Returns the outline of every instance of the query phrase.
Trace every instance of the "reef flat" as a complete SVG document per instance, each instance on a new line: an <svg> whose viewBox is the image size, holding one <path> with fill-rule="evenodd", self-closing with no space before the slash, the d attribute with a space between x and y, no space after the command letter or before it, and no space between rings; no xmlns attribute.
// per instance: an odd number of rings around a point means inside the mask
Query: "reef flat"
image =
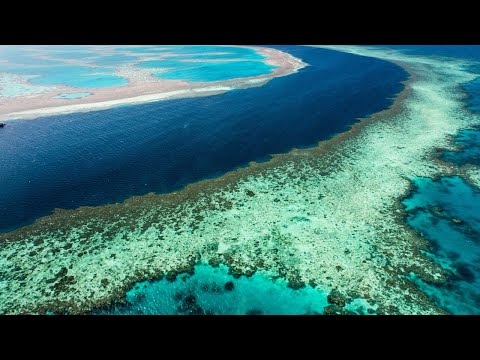
<svg viewBox="0 0 480 360"><path fill-rule="evenodd" d="M291 55L272 48L249 46L190 46L183 47L179 46L155 47L129 47L101 46L88 50L58 52L59 50L29 48L28 56L20 54L4 63L0 62L0 120L5 121L16 119L33 119L43 116L107 109L118 106L146 103L160 100L214 95L237 89L262 86L274 78L289 75L308 65ZM67 96L78 93L79 89L89 89L89 96ZM208 73L216 75L211 79L200 77L198 73ZM227 73L233 76L224 78ZM36 74L43 70L43 75ZM35 53L44 51L41 55ZM223 70L217 68L223 66Z"/></svg>
<svg viewBox="0 0 480 360"><path fill-rule="evenodd" d="M478 168L471 168L466 171L466 176L476 187L480 188L480 168L476 167Z"/></svg>
<svg viewBox="0 0 480 360"><path fill-rule="evenodd" d="M390 108L358 123L350 130L312 148L273 156L267 163L254 163L215 179L192 184L176 193L133 197L120 204L57 211L52 215L40 219L30 226L0 236L0 313L83 313L125 300L125 294L136 282L163 277L175 278L178 273L191 272L197 262L227 265L234 275L249 275L259 272L285 278L291 288L302 288L307 285L330 293L330 305L323 310L327 313L344 313L346 305L364 301L379 314L427 314L444 313L407 277L412 272L425 283L444 283L450 274L422 253L430 244L404 223L405 213L400 200L409 193L412 177L434 177L450 170L447 165L432 160L437 147L448 147L450 136L460 129L480 123L480 118L466 109L461 85L477 76L465 69L466 62L405 55L398 52L356 47L328 47L394 61L412 74L403 91Z"/></svg>

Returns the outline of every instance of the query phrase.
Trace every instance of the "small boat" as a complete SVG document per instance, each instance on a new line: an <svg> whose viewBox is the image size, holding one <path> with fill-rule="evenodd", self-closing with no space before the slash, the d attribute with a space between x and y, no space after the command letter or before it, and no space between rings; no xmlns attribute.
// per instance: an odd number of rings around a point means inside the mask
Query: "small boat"
<svg viewBox="0 0 480 360"><path fill-rule="evenodd" d="M2 128L6 126L6 124L4 123L0 123L0 128Z"/></svg>

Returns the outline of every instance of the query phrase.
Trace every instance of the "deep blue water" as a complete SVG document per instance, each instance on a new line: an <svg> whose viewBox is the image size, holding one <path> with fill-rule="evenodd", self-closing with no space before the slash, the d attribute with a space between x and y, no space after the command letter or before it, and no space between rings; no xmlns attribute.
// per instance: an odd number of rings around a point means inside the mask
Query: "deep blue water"
<svg viewBox="0 0 480 360"><path fill-rule="evenodd" d="M172 100L100 111L39 118L34 121L12 121L0 131L0 229L7 230L31 223L38 217L49 214L54 208L76 208L82 205L98 205L122 201L130 196L156 192L169 192L201 179L217 176L253 160L265 159L268 154L286 152L292 148L312 145L347 129L356 119L384 109L392 102L391 98L403 88L401 82L408 76L400 67L385 61L317 48L289 46L278 46L312 65L292 75L275 79L261 87L234 91L214 96Z"/></svg>
<svg viewBox="0 0 480 360"><path fill-rule="evenodd" d="M273 280L272 278L256 273L250 277L243 276L236 278L229 274L227 266L221 265L216 268L204 264L195 265L194 274L180 274L174 282L166 279L137 283L126 295L127 304L96 312L96 314L131 315L145 314L150 315L254 315L291 314L322 314L324 306L328 306L327 294L308 285L304 288L295 290L288 287L286 281L282 279Z"/></svg>

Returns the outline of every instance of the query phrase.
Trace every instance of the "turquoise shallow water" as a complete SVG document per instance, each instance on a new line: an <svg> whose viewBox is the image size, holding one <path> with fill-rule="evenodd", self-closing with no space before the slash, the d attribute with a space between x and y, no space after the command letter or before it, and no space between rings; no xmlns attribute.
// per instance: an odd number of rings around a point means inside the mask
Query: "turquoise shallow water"
<svg viewBox="0 0 480 360"><path fill-rule="evenodd" d="M31 63L16 62L16 63L11 62L7 63L0 63L0 72L4 72L16 74L27 74L36 75L44 69L47 69L51 67L58 66L62 66L63 63L59 61L44 59L40 59L37 61L31 61ZM21 61L21 59L18 60Z"/></svg>
<svg viewBox="0 0 480 360"><path fill-rule="evenodd" d="M66 59L83 59L92 57L97 55L93 53L88 51L46 51L45 54L48 55L53 58Z"/></svg>
<svg viewBox="0 0 480 360"><path fill-rule="evenodd" d="M115 66L124 64L134 62L138 60L138 57L120 54L114 54L116 55L103 56L98 58L94 60L95 65L100 66Z"/></svg>
<svg viewBox="0 0 480 360"><path fill-rule="evenodd" d="M41 85L64 85L79 88L96 88L116 86L127 84L128 80L124 78L108 74L114 69L104 68L92 68L83 66L67 65L61 65L57 62L48 66L44 66L43 61L41 66L29 67L25 67L17 65L0 65L0 71L16 74L27 75L37 75L37 77L30 79L30 83Z"/></svg>
<svg viewBox="0 0 480 360"><path fill-rule="evenodd" d="M137 53L157 53L163 54L161 53L165 53L169 50L164 46L125 46L121 47L117 47L116 49L120 51L127 51Z"/></svg>
<svg viewBox="0 0 480 360"><path fill-rule="evenodd" d="M122 199L126 196L154 191L167 192L208 176L216 176L254 159L261 159L271 153L283 152L295 147L309 146L346 129L358 118L383 109L391 103L391 97L401 90L406 73L397 66L380 60L320 49L303 47L279 47L311 64L295 74L273 80L265 86L211 97L175 100L89 113L44 118L29 122L12 122L1 145L5 149L0 157L6 169L12 169L7 179L3 180L0 192L8 195L0 205L0 210L7 210L0 220L9 225L26 215L47 213L56 207L76 207L82 204L97 205ZM163 280L138 284L126 295L130 305L111 309L106 313L125 314L181 314L204 313L227 314L307 314L322 313L327 304L326 293L310 287L293 290L281 279L274 280L261 274L235 279L226 267L214 268L198 265L193 276L183 275L173 282ZM352 312L365 313L360 299L347 306ZM233 64L200 62L188 66L224 66ZM258 66L261 62L250 60L239 65ZM233 290L224 288L231 281Z"/></svg>
<svg viewBox="0 0 480 360"><path fill-rule="evenodd" d="M2 59L10 62L0 64L0 71L17 74L38 75L30 81L39 85L64 85L79 88L99 88L120 86L128 83L127 79L110 74L97 74L98 72L107 73L114 71L116 66L135 63L141 60L140 55L155 59L144 61L136 66L143 68L161 67L166 68L166 72L157 72L153 75L159 78L197 82L202 81L217 81L268 74L276 67L265 64L262 60L266 58L255 50L228 46L192 46L188 45L176 46L170 45L166 46L108 47L102 51L92 47L84 47L80 48L59 46L42 46L33 48L26 46L10 47L2 52ZM58 60L45 59L41 56L49 56ZM72 64L64 62L63 59L77 62ZM84 66L86 62L99 68ZM137 56L131 56L134 52Z"/></svg>
<svg viewBox="0 0 480 360"><path fill-rule="evenodd" d="M4 56L4 59L9 60L10 64L1 64L0 69L2 71L7 71L10 69L14 69L17 67L22 67L23 65L36 66L44 66L61 65L64 63L58 60L38 58L34 58L30 56L24 55L16 55L10 58Z"/></svg>
<svg viewBox="0 0 480 360"><path fill-rule="evenodd" d="M218 52L184 54L173 56L167 57L170 59L176 59L180 60L185 59L197 59L202 60L206 59L219 60L234 60L240 58L246 60L262 60L266 57L258 53L252 51L252 54L240 54L233 52L220 52L216 51Z"/></svg>
<svg viewBox="0 0 480 360"><path fill-rule="evenodd" d="M128 83L127 79L113 75L105 74L99 74L104 70L100 68L91 68L79 66L64 66L60 67L41 68L41 76L31 79L32 84L47 85L64 85L79 88L100 88L124 85Z"/></svg>
<svg viewBox="0 0 480 360"><path fill-rule="evenodd" d="M450 257L473 262L480 254L480 192L472 187L459 176L453 177L443 177L437 181L427 178L418 178L413 181L416 187L415 193L409 198L403 201L406 209L410 214L408 221L425 235L432 239L433 243L446 253L451 253Z"/></svg>
<svg viewBox="0 0 480 360"><path fill-rule="evenodd" d="M116 48L119 50L125 50L138 53L146 53L159 54L173 53L182 57L195 57L199 54L201 57L229 59L240 58L246 60L261 60L265 57L253 49L228 46L196 45L161 45L159 46L124 47Z"/></svg>
<svg viewBox="0 0 480 360"><path fill-rule="evenodd" d="M137 67L142 68L171 68L173 69L177 67L183 67L188 66L193 64L186 62L181 61L177 58L164 58L166 59L156 60L143 61L136 65Z"/></svg>
<svg viewBox="0 0 480 360"><path fill-rule="evenodd" d="M454 314L480 314L480 190L475 188L459 177L443 177L437 181L421 178L414 179L415 190L410 197L403 202L408 213L407 222L432 242L431 253L427 254L445 268L451 270L454 275L445 286L436 286L424 283L411 273L411 279L443 308ZM464 129L457 134L455 142L460 147L458 151L445 151L440 158L457 166L468 164L480 165L480 131L476 129ZM444 56L472 60L478 62L480 58L480 46L402 46L389 46L409 53L433 56ZM474 112L480 111L480 77L463 85L468 95L467 107ZM478 64L467 67L471 71L480 75L480 68Z"/></svg>
<svg viewBox="0 0 480 360"><path fill-rule="evenodd" d="M205 82L226 80L237 78L263 75L271 73L276 67L266 64L260 60L266 58L254 50L250 49L221 46L223 47L207 46L179 46L177 47L167 47L167 52L174 52L176 56L169 56L159 60L153 60L141 62L137 66L143 68L166 68L165 71L154 73L154 76L161 78L175 80L184 80L194 82ZM142 52L149 49L141 48Z"/></svg>
<svg viewBox="0 0 480 360"><path fill-rule="evenodd" d="M416 188L412 196L403 201L408 213L407 222L415 229L432 242L431 256L443 267L452 271L453 275L449 282L444 286L435 286L422 282L412 274L412 279L443 308L454 314L466 314L471 313L480 314L480 192L471 186L458 176L444 177L436 181L426 178L418 178L414 180Z"/></svg>
<svg viewBox="0 0 480 360"><path fill-rule="evenodd" d="M287 287L287 282L281 279L273 280L269 277L257 273L250 277L243 276L236 278L229 274L228 267L221 265L217 268L204 264L195 265L194 275L185 274L179 275L176 280L172 281L165 279L149 282L138 283L126 294L127 305L114 307L96 314L164 314L197 315L248 314L252 315L269 314L322 314L324 307L328 305L327 294L310 286L296 290Z"/></svg>
<svg viewBox="0 0 480 360"><path fill-rule="evenodd" d="M178 62L174 69L154 74L154 76L161 78L175 80L186 80L192 82L206 82L227 80L237 78L263 75L271 73L275 66L268 65L262 62L248 61L234 61L230 62Z"/></svg>

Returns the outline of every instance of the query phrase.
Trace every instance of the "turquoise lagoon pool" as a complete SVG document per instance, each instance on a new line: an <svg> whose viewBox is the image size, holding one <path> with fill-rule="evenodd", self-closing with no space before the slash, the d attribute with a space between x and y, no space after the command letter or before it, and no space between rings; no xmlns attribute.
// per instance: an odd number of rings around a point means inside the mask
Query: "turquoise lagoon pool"
<svg viewBox="0 0 480 360"><path fill-rule="evenodd" d="M244 276L236 277L230 274L226 266L213 267L206 264L199 264L195 266L193 274L180 274L176 279L151 281L137 283L126 295L127 304L100 311L96 314L124 314L203 315L230 315L295 314L323 314L323 308L328 305L327 294L320 290L308 286L304 288L295 290L287 286L287 282L282 279L273 280L267 276L257 273L249 277Z"/></svg>
<svg viewBox="0 0 480 360"><path fill-rule="evenodd" d="M164 79L200 82L218 81L269 74L276 67L263 63L265 57L253 49L228 46L157 46L107 47L103 48L83 46L78 48L61 46L40 46L36 47L20 46L10 47L2 53L2 60L7 61L0 64L0 72L25 75L34 75L30 82L37 85L68 86L76 88L101 88L121 86L128 83L128 79L112 74L118 66L130 64L136 69L160 68L164 71L152 70L155 77Z"/></svg>
<svg viewBox="0 0 480 360"><path fill-rule="evenodd" d="M427 254L442 266L452 272L452 276L446 284L439 286L425 283L418 279L415 274L411 274L411 279L441 307L454 314L480 314L480 192L460 177L443 177L435 181L428 178L418 178L414 180L415 190L409 198L403 201L408 213L407 222L422 235L432 242L431 253Z"/></svg>
<svg viewBox="0 0 480 360"><path fill-rule="evenodd" d="M262 62L248 61L211 62L205 62L201 61L195 62L168 60L164 61L153 61L140 64L141 67L165 67L165 71L154 73L154 76L161 78L173 80L184 80L192 82L207 82L228 80L236 78L240 78L263 75L271 73L275 66L268 65Z"/></svg>

